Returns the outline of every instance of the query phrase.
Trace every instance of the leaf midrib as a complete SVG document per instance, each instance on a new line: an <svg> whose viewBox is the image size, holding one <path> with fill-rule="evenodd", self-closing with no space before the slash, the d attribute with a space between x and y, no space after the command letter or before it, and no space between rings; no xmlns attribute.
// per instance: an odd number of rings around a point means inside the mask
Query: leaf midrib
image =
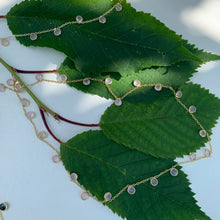
<svg viewBox="0 0 220 220"><path fill-rule="evenodd" d="M156 117L144 119L136 119L128 120L120 121L106 122L101 121L101 125L118 124L127 123L142 122L155 120L159 120L170 119L177 118L183 116L185 116L185 114L176 114L178 115L175 115L171 116L173 115L162 117L164 116L158 117Z"/></svg>

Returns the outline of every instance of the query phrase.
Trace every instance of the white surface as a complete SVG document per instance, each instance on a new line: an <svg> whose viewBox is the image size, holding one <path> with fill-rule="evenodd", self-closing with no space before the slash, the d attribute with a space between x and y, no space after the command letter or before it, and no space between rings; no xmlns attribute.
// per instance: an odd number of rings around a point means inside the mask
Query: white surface
<svg viewBox="0 0 220 220"><path fill-rule="evenodd" d="M96 220L100 219L111 220L121 219L107 208L90 199L86 202L80 199L81 190L70 181L66 171L61 164L52 163L51 158L55 153L37 139L30 124L25 118L16 96L10 91L0 94L0 180L0 201L6 201L10 203L10 209L4 213L5 220L24 220L51 219L56 220L67 219L87 220L85 219ZM168 26L199 47L220 54L219 44L220 40L220 13L220 0L165 0L132 0L133 5L138 9L150 12ZM184 166L184 170L189 176L195 196L203 210L214 220L220 220L220 174L218 170L220 163L220 123L218 123L211 138L214 149L214 154L212 158ZM86 95L76 90L67 87L44 83L38 86L34 87L33 91L43 100L63 115L74 120L86 122L98 122L100 117L111 101L100 98L96 96ZM51 49L43 48L26 48L14 40L10 42L10 46L6 48L0 47L0 56L13 66L22 69L49 69L58 67L65 57L64 55ZM214 62L203 67L193 78L193 82L199 83L220 98L220 72L220 62ZM50 119L50 124L55 133L60 134L64 141L86 129L62 123L58 124ZM0 14L4 14L16 3L22 0L0 0ZM34 110L37 114L35 121L39 129L44 129L35 104L31 102L30 110ZM0 64L0 82L4 83L11 75ZM5 21L0 20L0 37L10 34ZM21 77L27 82L31 81L34 77L25 76ZM47 138L58 149L59 145L51 138Z"/></svg>

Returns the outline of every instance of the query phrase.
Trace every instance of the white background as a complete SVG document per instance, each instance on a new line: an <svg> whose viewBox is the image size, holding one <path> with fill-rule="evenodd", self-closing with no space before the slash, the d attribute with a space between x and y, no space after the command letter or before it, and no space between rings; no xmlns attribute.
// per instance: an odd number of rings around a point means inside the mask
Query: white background
<svg viewBox="0 0 220 220"><path fill-rule="evenodd" d="M11 92L0 93L0 201L7 201L10 205L9 210L4 212L5 220L36 220L40 219L67 220L71 219L84 220L88 219L93 220L103 219L108 220L121 219L105 207L91 199L83 202L80 198L81 190L73 183L69 181L69 176L61 164L54 164L50 159L55 153L36 138L30 123L25 119L20 105L15 95ZM183 38L188 39L190 43L194 43L200 48L220 54L220 13L220 0L131 0L132 4L139 10L143 10L151 13L179 34L183 34ZM31 88L41 99L58 112L71 119L88 123L98 122L103 112L113 101L103 99L96 96L87 95L66 86L49 84L44 84ZM211 136L214 149L213 158L186 165L182 168L189 176L195 196L203 210L214 220L220 220L220 174L218 170L220 165L220 125L219 120ZM13 66L22 69L35 70L57 68L65 58L63 54L47 48L27 48L19 44L16 40L12 40L7 48L0 47L0 56ZM200 84L220 98L220 72L220 62L212 62L205 66L193 77L192 81ZM50 121L51 128L65 141L86 129L79 127ZM22 0L0 0L0 14L5 14L16 3ZM39 129L44 129L35 104L32 102L28 109L36 112L35 121ZM4 83L10 78L10 74L0 64L0 83ZM0 37L10 35L6 22L0 19ZM56 148L60 147L51 137L47 138ZM23 76L22 78L27 82L33 81L33 77ZM29 98L25 93L21 96Z"/></svg>

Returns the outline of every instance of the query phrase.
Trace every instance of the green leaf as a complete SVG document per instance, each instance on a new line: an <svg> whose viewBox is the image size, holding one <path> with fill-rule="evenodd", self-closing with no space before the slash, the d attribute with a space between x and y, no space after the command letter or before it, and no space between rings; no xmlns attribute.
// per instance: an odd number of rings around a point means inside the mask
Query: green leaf
<svg viewBox="0 0 220 220"><path fill-rule="evenodd" d="M159 159L143 153L127 148L112 141L106 138L101 131L91 131L78 135L71 139L66 143L61 145L61 158L65 167L69 173L77 172L79 183L85 187L88 191L100 201L104 201L104 194L109 191L113 196L119 192L122 188L128 184L133 184L141 180L157 175L161 172L175 165L174 161L166 159ZM179 175L173 178L168 172L158 178L159 183L155 188L148 182L135 187L137 192L133 195L129 195L126 190L117 198L111 202L104 203L120 216L129 220L181 220L192 220L197 219L204 220L211 219L203 213L197 205L190 188L185 174L178 167Z"/></svg>
<svg viewBox="0 0 220 220"><path fill-rule="evenodd" d="M197 69L201 64L197 62L189 61L185 61L179 62L170 66L164 67L156 67L149 69L142 70L137 73L133 73L128 76L122 76L116 73L111 73L105 74L103 73L99 75L92 73L85 74L77 70L75 66L73 61L68 58L66 58L59 68L59 74L65 74L70 81L75 80L86 78L94 78L94 74L97 75L95 78L100 79L104 81L107 76L113 78L113 83L110 87L117 97L122 97L125 93L133 88L132 82L138 78L142 84L154 84L159 82L163 84L169 85L175 88L177 88L185 84L196 71L197 73ZM114 98L108 90L105 85L98 82L92 81L91 86L84 86L81 82L73 83L69 83L70 86L87 93L95 94L107 98ZM206 52L202 50L197 49L194 45L189 44L187 41L183 40L184 46L201 59L202 59L204 63L210 61L219 60L220 56ZM152 95L152 90L146 87L136 91L126 98L126 101L135 102L142 102L146 101L146 94L150 95L156 99L156 97Z"/></svg>
<svg viewBox="0 0 220 220"><path fill-rule="evenodd" d="M39 35L37 41L31 41L29 36L16 38L22 43L27 46L36 46L49 47L65 53L71 59L75 62L76 67L79 71L88 73L115 72L119 72L123 75L127 75L145 68L153 66L167 66L180 61L194 60L200 63L203 61L183 46L181 37L177 35L163 24L148 13L138 12L123 0L123 9L120 13L115 10L106 16L107 24L102 24L97 21L87 24L73 24L66 26L62 29L62 36L56 37L52 32ZM109 9L119 1L101 0L49 0L45 1L25 0L18 5L14 6L6 16L10 28L14 34L31 33L58 27L66 22L74 21L77 15L81 15L86 20L98 17Z"/></svg>
<svg viewBox="0 0 220 220"><path fill-rule="evenodd" d="M164 97L154 102L145 104L137 104L135 105L124 101L121 107L113 105L108 108L101 119L101 127L106 136L111 139L130 148L139 150L157 157L168 158L173 158L180 157L195 151L204 145L208 141L207 137L203 138L198 134L201 129L188 112L178 103L173 95L168 97ZM201 89L199 85L194 85L190 83L182 88L183 96L180 100L188 107L192 105L196 106L197 110L194 114L201 123L207 132L211 135L211 128L215 125L216 121L220 115L220 100L206 90L205 89Z"/></svg>

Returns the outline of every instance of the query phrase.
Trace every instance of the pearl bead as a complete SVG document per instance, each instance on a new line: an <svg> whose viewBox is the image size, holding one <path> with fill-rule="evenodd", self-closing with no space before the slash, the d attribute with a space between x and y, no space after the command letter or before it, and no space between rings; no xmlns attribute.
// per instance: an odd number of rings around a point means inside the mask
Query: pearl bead
<svg viewBox="0 0 220 220"><path fill-rule="evenodd" d="M7 82L8 86L13 86L15 82L13 79L8 79Z"/></svg>
<svg viewBox="0 0 220 220"><path fill-rule="evenodd" d="M67 76L63 74L64 75L60 75L59 77L59 81L64 83L65 82L67 81Z"/></svg>
<svg viewBox="0 0 220 220"><path fill-rule="evenodd" d="M196 111L196 107L194 106L190 106L189 109L190 114L191 113L195 113Z"/></svg>
<svg viewBox="0 0 220 220"><path fill-rule="evenodd" d="M30 35L30 39L33 41L37 40L38 37L37 34L33 33Z"/></svg>
<svg viewBox="0 0 220 220"><path fill-rule="evenodd" d="M90 85L91 82L90 79L84 79L83 82L84 85Z"/></svg>
<svg viewBox="0 0 220 220"><path fill-rule="evenodd" d="M27 117L30 119L33 119L35 117L35 113L31 111L27 113Z"/></svg>
<svg viewBox="0 0 220 220"><path fill-rule="evenodd" d="M70 176L72 181L76 181L78 179L78 175L76 173L72 173Z"/></svg>
<svg viewBox="0 0 220 220"><path fill-rule="evenodd" d="M77 24L78 23L82 23L83 21L83 17L79 15L76 17Z"/></svg>
<svg viewBox="0 0 220 220"><path fill-rule="evenodd" d="M41 81L43 79L43 75L41 74L37 74L35 78L36 78L37 81Z"/></svg>
<svg viewBox="0 0 220 220"><path fill-rule="evenodd" d="M57 28L55 29L54 30L54 35L56 36L60 36L62 32L61 33L61 29Z"/></svg>
<svg viewBox="0 0 220 220"><path fill-rule="evenodd" d="M16 82L15 85L15 89L17 92L21 92L22 91L22 87L19 82Z"/></svg>
<svg viewBox="0 0 220 220"><path fill-rule="evenodd" d="M108 193L105 193L104 197L105 201L110 201L112 197L112 194L110 192L106 192Z"/></svg>
<svg viewBox="0 0 220 220"><path fill-rule="evenodd" d="M52 157L52 161L55 163L59 163L61 160L60 161L60 156L59 155L55 155Z"/></svg>
<svg viewBox="0 0 220 220"><path fill-rule="evenodd" d="M176 98L181 98L183 94L182 93L181 91L177 91L176 96Z"/></svg>
<svg viewBox="0 0 220 220"><path fill-rule="evenodd" d="M100 17L99 20L99 22L103 24L107 22L105 21L107 21L105 17Z"/></svg>
<svg viewBox="0 0 220 220"><path fill-rule="evenodd" d="M39 136L41 139L45 139L47 137L47 133L45 131L41 131L39 132Z"/></svg>
<svg viewBox="0 0 220 220"><path fill-rule="evenodd" d="M158 180L156 178L152 178L150 181L151 185L153 186L157 186L158 184Z"/></svg>
<svg viewBox="0 0 220 220"><path fill-rule="evenodd" d="M199 133L201 137L206 137L206 131L204 130L200 130L200 132Z"/></svg>
<svg viewBox="0 0 220 220"><path fill-rule="evenodd" d="M9 41L6 39L1 39L1 42L2 46L7 47L9 45Z"/></svg>
<svg viewBox="0 0 220 220"><path fill-rule="evenodd" d="M119 98L118 97L115 101L115 105L117 106L121 106L122 104L122 100Z"/></svg>
<svg viewBox="0 0 220 220"><path fill-rule="evenodd" d="M156 84L154 88L156 91L161 91L162 89L162 85L160 84Z"/></svg>
<svg viewBox="0 0 220 220"><path fill-rule="evenodd" d="M121 4L119 2L116 6L116 11L122 11L123 8Z"/></svg>
<svg viewBox="0 0 220 220"><path fill-rule="evenodd" d="M110 78L106 78L105 81L106 84L112 84L112 79Z"/></svg>
<svg viewBox="0 0 220 220"><path fill-rule="evenodd" d="M131 195L135 194L136 190L133 186L130 186L127 188L127 192Z"/></svg>
<svg viewBox="0 0 220 220"><path fill-rule="evenodd" d="M170 173L172 176L177 176L178 174L178 170L175 168L171 168Z"/></svg>
<svg viewBox="0 0 220 220"><path fill-rule="evenodd" d="M139 87L141 84L142 83L138 80L135 80L133 83L133 84L135 87Z"/></svg>
<svg viewBox="0 0 220 220"><path fill-rule="evenodd" d="M21 102L22 102L23 107L28 107L30 105L30 101L24 98L23 98Z"/></svg>
<svg viewBox="0 0 220 220"><path fill-rule="evenodd" d="M88 193L87 192L83 192L81 195L81 199L83 200L87 200L89 197Z"/></svg>

